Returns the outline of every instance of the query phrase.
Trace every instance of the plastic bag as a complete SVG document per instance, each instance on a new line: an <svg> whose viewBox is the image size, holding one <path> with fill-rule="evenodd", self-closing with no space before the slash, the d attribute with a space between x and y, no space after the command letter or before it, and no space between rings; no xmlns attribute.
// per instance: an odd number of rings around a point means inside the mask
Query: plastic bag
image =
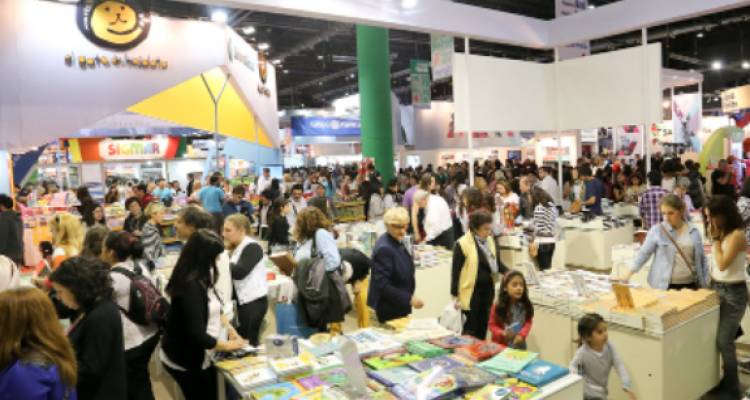
<svg viewBox="0 0 750 400"><path fill-rule="evenodd" d="M274 313L275 313L277 329L277 333L281 335L291 335L304 338L307 338L313 334L317 333L317 330L307 325L299 309L297 304L291 303L284 304L280 303L275 305Z"/></svg>
<svg viewBox="0 0 750 400"><path fill-rule="evenodd" d="M439 324L447 329L459 335L462 333L465 318L461 310L457 306L455 302L451 302L444 308L438 320Z"/></svg>

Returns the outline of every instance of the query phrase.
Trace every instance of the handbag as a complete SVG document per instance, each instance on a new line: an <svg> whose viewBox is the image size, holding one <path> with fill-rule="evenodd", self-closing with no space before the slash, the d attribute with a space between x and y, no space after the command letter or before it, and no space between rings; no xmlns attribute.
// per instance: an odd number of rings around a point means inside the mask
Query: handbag
<svg viewBox="0 0 750 400"><path fill-rule="evenodd" d="M663 224L660 224L660 228L663 234L667 236L667 237L674 246L682 258L688 268L691 272L693 274L697 276L695 269L691 265L686 256L673 238L666 229Z"/></svg>

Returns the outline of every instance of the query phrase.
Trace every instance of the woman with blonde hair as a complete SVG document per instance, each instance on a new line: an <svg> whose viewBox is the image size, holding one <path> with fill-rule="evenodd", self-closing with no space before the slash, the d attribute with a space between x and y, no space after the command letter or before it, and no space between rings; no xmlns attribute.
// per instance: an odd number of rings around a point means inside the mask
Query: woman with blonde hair
<svg viewBox="0 0 750 400"><path fill-rule="evenodd" d="M0 391L4 398L32 400L63 399L71 400L76 398L76 358L72 347L58 321L54 306L46 294L38 289L27 287L0 292L0 338Z"/></svg>
<svg viewBox="0 0 750 400"><path fill-rule="evenodd" d="M143 225L141 239L144 249L144 256L153 262L167 254L161 238L161 224L163 220L165 208L162 203L152 202L145 208L145 214L150 219Z"/></svg>
<svg viewBox="0 0 750 400"><path fill-rule="evenodd" d="M268 309L265 257L262 248L259 243L250 237L251 227L249 219L241 214L232 214L224 220L223 233L226 250L230 261L230 267L237 304L238 333L253 346L258 346L259 342L261 325Z"/></svg>
<svg viewBox="0 0 750 400"><path fill-rule="evenodd" d="M62 213L55 216L49 223L54 250L52 255L53 261L53 268L57 268L62 262L69 258L79 255L81 251L84 237L83 228L80 221L74 215L67 213Z"/></svg>

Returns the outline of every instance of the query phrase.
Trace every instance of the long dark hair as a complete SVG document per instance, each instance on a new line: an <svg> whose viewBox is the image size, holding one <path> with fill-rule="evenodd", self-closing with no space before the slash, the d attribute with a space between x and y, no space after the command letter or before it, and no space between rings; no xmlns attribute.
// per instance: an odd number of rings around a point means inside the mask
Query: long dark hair
<svg viewBox="0 0 750 400"><path fill-rule="evenodd" d="M501 287L498 294L498 298L496 308L495 307L496 314L502 321L506 322L509 320L511 312L511 298L505 289L514 277L519 277L522 279L524 287L524 293L519 301L524 308L526 314L525 316L527 320L532 318L534 314L533 306L528 296L528 288L523 274L518 271L512 270L504 275Z"/></svg>
<svg viewBox="0 0 750 400"><path fill-rule="evenodd" d="M88 312L101 300L112 299L113 291L109 265L98 259L80 256L67 259L50 275L49 279L53 282L57 283L67 288L73 295L83 311Z"/></svg>
<svg viewBox="0 0 750 400"><path fill-rule="evenodd" d="M289 205L289 200L282 197L274 199L269 209L267 217L267 223L269 226L278 218L283 218L282 214L282 210L288 203Z"/></svg>
<svg viewBox="0 0 750 400"><path fill-rule="evenodd" d="M174 297L182 293L189 282L198 281L203 287L208 288L213 287L218 277L218 270L216 264L216 259L220 253L224 251L224 246L222 241L216 233L207 229L200 229L192 234L183 248L175 267L172 275L166 287L166 292L170 297Z"/></svg>
<svg viewBox="0 0 750 400"><path fill-rule="evenodd" d="M711 217L723 216L721 226L717 226L721 238L736 230L744 227L744 223L737 206L733 199L724 195L715 195L710 198L706 207Z"/></svg>
<svg viewBox="0 0 750 400"><path fill-rule="evenodd" d="M532 209L536 208L537 205L541 205L544 207L548 207L550 203L554 203L554 201L550 195L546 191L539 187L533 187L530 191L532 205Z"/></svg>
<svg viewBox="0 0 750 400"><path fill-rule="evenodd" d="M129 258L138 259L143 257L144 248L139 239L131 233L124 231L114 232L108 234L103 245L107 248L106 249L114 251L117 261L124 261Z"/></svg>

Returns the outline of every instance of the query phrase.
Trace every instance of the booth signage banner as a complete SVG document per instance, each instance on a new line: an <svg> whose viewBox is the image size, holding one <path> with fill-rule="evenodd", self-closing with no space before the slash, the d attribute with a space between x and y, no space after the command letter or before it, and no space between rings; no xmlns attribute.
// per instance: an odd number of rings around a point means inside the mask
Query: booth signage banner
<svg viewBox="0 0 750 400"><path fill-rule="evenodd" d="M453 54L455 49L453 36L436 34L431 34L431 57L432 79L436 82L451 78L452 77L453 63Z"/></svg>
<svg viewBox="0 0 750 400"><path fill-rule="evenodd" d="M676 95L672 100L672 113L673 129L672 142L676 144L684 144L687 151L692 151L699 152L701 149L701 143L698 134L701 128L702 116L702 97L700 93Z"/></svg>
<svg viewBox="0 0 750 400"><path fill-rule="evenodd" d="M727 90L721 93L722 107L723 113L727 114L750 108L750 85L746 85Z"/></svg>
<svg viewBox="0 0 750 400"><path fill-rule="evenodd" d="M361 136L361 124L359 120L355 119L350 119L330 117L305 117L295 116L291 118L292 132L292 136L296 137L333 136Z"/></svg>
<svg viewBox="0 0 750 400"><path fill-rule="evenodd" d="M145 159L158 159L165 158L166 152L169 142L168 138L159 138L161 139L138 140L102 140L99 144L99 153L102 159L107 160L122 160Z"/></svg>
<svg viewBox="0 0 750 400"><path fill-rule="evenodd" d="M151 0L120 0L114 1L80 0L77 7L77 23L80 30L91 42L102 47L118 50L128 50L138 45L148 36L151 24L151 17L150 12Z"/></svg>
<svg viewBox="0 0 750 400"><path fill-rule="evenodd" d="M411 78L412 106L419 108L429 108L431 101L430 61L418 60L413 59L411 62Z"/></svg>
<svg viewBox="0 0 750 400"><path fill-rule="evenodd" d="M562 17L586 10L588 7L588 0L556 0L556 18ZM574 43L559 48L559 59L562 61L574 58L590 55L590 41Z"/></svg>

